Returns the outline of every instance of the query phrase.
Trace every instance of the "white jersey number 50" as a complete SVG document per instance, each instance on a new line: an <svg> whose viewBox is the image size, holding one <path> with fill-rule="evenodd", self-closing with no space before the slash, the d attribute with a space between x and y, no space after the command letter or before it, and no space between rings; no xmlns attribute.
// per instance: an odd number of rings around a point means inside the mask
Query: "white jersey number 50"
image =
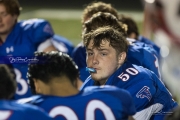
<svg viewBox="0 0 180 120"><path fill-rule="evenodd" d="M138 73L138 71L136 69L132 68L127 68L126 71L128 73L130 73L128 74L123 73L123 72L118 76L122 81L126 81L129 80L130 76L129 75L129 74L131 75L137 75Z"/></svg>

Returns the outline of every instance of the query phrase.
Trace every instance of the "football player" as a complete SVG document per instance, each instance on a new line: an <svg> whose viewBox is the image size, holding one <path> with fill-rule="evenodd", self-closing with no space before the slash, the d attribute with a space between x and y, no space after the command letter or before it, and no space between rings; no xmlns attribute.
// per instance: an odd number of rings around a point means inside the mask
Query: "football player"
<svg viewBox="0 0 180 120"><path fill-rule="evenodd" d="M168 90L157 76L151 71L141 66L138 66L127 61L126 60L127 52L128 48L128 44L124 35L124 33L118 31L108 26L105 27L101 27L93 31L83 35L83 42L86 48L87 56L87 67L92 69L88 70L90 71L91 76L86 79L82 86L82 90L89 86L97 86L110 85L125 89L129 91L133 98L137 112L134 116L135 119L151 119L155 116L157 120L160 120L164 118L164 114L163 113L168 112L177 106L177 102L173 100L171 95ZM158 111L163 115L155 115Z"/></svg>
<svg viewBox="0 0 180 120"><path fill-rule="evenodd" d="M127 120L129 115L129 120L131 115L135 114L135 107L133 103L130 95L127 91L110 86L98 87L89 87L84 90L80 92L77 88L77 81L79 78L79 72L77 66L68 55L61 52L53 51L48 53L36 52L35 55L37 58L41 58L42 61L36 64L29 64L28 77L33 93L40 94L26 99L26 98L19 100L18 102L27 102L38 106L44 109L49 115L55 119L60 119L65 118L71 120L112 120L123 119Z"/></svg>
<svg viewBox="0 0 180 120"><path fill-rule="evenodd" d="M34 59L33 56L35 51L50 51L59 50L66 53L71 54L72 49L74 48L72 44L66 39L58 35L55 35L49 22L43 19L34 19L24 20L18 21L18 17L20 14L20 6L17 0L1 0L0 3L0 57L0 62L3 58L3 56L12 56L9 58L9 62L3 62L8 64L10 64L9 63L13 65L16 75L16 79L18 83L18 87L14 98L17 99L26 97L31 96L31 92L29 89L26 76L27 72L28 61Z"/></svg>
<svg viewBox="0 0 180 120"><path fill-rule="evenodd" d="M51 120L52 118L48 116L48 114L40 108L39 108L36 106L19 104L15 102L8 100L12 98L16 90L16 81L13 76L13 75L7 65L3 64L0 64L0 77L1 75L0 82L0 120L41 120L39 119L47 120Z"/></svg>
<svg viewBox="0 0 180 120"><path fill-rule="evenodd" d="M142 45L137 45L133 43L129 46L129 50L127 59L133 63L139 65L140 65L151 70L156 73L157 76L160 77L159 66L158 57L156 57L156 53L157 52L151 49L153 48L149 47L143 43L140 44ZM98 12L107 12L112 14L116 17L110 18L109 19L116 19L115 21L116 23L117 19L120 19L117 11L109 4L108 4L101 2L95 2L86 7L83 14L82 21L83 29L86 29L85 23L89 20L93 21L90 19L93 15L94 14ZM72 56L73 60L75 61L79 68L80 72L80 77L83 82L89 75L88 71L86 71L86 67L87 67L85 60L86 62L86 54L84 46L82 42L74 49ZM102 26L112 25L114 24L110 21L108 21L108 19L100 20L102 18L99 18L99 20L100 24L98 23L95 24L97 25L92 24L89 22L89 30L87 31L90 31L94 29L99 26L99 27ZM133 39L129 39L127 40L131 40L130 42L132 42L132 40ZM150 51L153 51L155 54L154 54ZM82 34L84 34L83 31ZM135 41L134 38L133 41ZM125 31L125 28L124 29Z"/></svg>

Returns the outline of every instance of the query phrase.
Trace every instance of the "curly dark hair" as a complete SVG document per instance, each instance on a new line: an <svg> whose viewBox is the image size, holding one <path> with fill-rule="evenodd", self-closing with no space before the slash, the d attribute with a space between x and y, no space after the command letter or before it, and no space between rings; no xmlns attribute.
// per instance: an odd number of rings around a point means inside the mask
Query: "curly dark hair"
<svg viewBox="0 0 180 120"><path fill-rule="evenodd" d="M123 33L124 36L127 37L126 30L126 26L119 21L113 14L104 12L99 12L93 15L92 16L89 20L84 23L84 30L82 36L83 34L87 34L87 33L96 29L99 27L109 26L112 27L122 33Z"/></svg>
<svg viewBox="0 0 180 120"><path fill-rule="evenodd" d="M60 52L56 51L52 51L50 52L35 52L35 57L40 58L38 59L42 60L37 63L35 63L29 64L28 69L27 77L29 81L32 93L36 93L33 79L37 79L40 80L45 83L49 83L50 82L52 78L57 77L65 76L69 78L72 83L78 78L79 78L79 73L77 65L74 62L67 54Z"/></svg>
<svg viewBox="0 0 180 120"><path fill-rule="evenodd" d="M0 99L11 99L15 93L16 89L17 86L16 81L14 78L14 76L11 72L11 71L8 66L4 64L0 64Z"/></svg>
<svg viewBox="0 0 180 120"><path fill-rule="evenodd" d="M93 2L86 6L84 9L82 17L82 25L87 19L91 18L92 15L98 12L107 12L112 14L117 18L119 18L119 15L116 9L110 4L102 2L95 2L97 1Z"/></svg>
<svg viewBox="0 0 180 120"><path fill-rule="evenodd" d="M0 4L3 4L5 6L7 13L11 14L12 15L18 15L19 17L20 13L20 12L22 8L21 8L19 3L18 0L0 0Z"/></svg>
<svg viewBox="0 0 180 120"><path fill-rule="evenodd" d="M128 37L131 33L135 33L136 37L135 39L137 40L139 35L139 32L137 24L133 19L127 16L121 15L120 20L121 22L127 25L127 33Z"/></svg>
<svg viewBox="0 0 180 120"><path fill-rule="evenodd" d="M83 41L86 48L87 48L91 40L93 40L93 47L96 48L100 48L101 44L103 40L108 41L112 47L116 50L117 54L120 54L122 52L126 52L127 54L128 47L128 43L125 36L120 32L112 28L112 27L107 26L105 27L100 27L97 29L84 35L83 37Z"/></svg>

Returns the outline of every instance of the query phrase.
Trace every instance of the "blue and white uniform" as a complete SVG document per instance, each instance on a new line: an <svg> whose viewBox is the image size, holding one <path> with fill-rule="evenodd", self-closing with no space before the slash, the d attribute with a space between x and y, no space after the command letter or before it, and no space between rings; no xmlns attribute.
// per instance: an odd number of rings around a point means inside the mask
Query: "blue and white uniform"
<svg viewBox="0 0 180 120"><path fill-rule="evenodd" d="M43 95L38 96L34 96L32 97L19 100L18 102L23 103L27 103L27 102L38 106L42 108L47 112L49 113L49 115L55 119L62 120L65 118L68 120L127 120L129 115L130 117L136 113L135 107L131 96L128 92L122 89L116 88L118 87L108 86L101 87L95 86L91 86L93 87L88 87L82 91L75 95L71 96L64 97L54 96L41 96Z"/></svg>
<svg viewBox="0 0 180 120"><path fill-rule="evenodd" d="M151 71L147 69L140 66L134 65L129 62L125 62L120 68L109 77L105 85L110 85L125 89L125 90L129 91L131 95L133 98L137 112L139 112L149 107L149 108L144 115L151 114L150 116L156 112L160 111L166 113L164 112L168 112L177 106L177 102L175 102L172 98L171 94L158 77ZM85 89L86 87L91 86L99 85L90 76L84 83L81 88L81 90ZM164 117L165 114L161 115L162 116L157 115L156 117ZM142 116L145 117L144 119L149 116Z"/></svg>
<svg viewBox="0 0 180 120"><path fill-rule="evenodd" d="M36 106L25 104L19 104L15 102L4 100L0 100L0 120L52 120L52 118L42 109Z"/></svg>

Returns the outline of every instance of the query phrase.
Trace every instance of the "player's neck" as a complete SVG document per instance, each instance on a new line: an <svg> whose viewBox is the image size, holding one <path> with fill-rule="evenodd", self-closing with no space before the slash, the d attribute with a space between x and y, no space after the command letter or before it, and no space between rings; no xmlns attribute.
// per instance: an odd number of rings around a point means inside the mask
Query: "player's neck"
<svg viewBox="0 0 180 120"><path fill-rule="evenodd" d="M0 33L0 38L2 43L4 43L6 40L8 36L11 32L14 27L13 26L10 30L3 32Z"/></svg>
<svg viewBox="0 0 180 120"><path fill-rule="evenodd" d="M79 93L79 90L72 85L71 83L65 82L63 83L56 83L52 84L50 91L51 96L52 95L59 96L70 96L75 95Z"/></svg>
<svg viewBox="0 0 180 120"><path fill-rule="evenodd" d="M5 42L8 35L9 34L0 34L0 42L4 43Z"/></svg>
<svg viewBox="0 0 180 120"><path fill-rule="evenodd" d="M98 81L100 85L101 87L101 85L105 85L108 79L104 80Z"/></svg>

